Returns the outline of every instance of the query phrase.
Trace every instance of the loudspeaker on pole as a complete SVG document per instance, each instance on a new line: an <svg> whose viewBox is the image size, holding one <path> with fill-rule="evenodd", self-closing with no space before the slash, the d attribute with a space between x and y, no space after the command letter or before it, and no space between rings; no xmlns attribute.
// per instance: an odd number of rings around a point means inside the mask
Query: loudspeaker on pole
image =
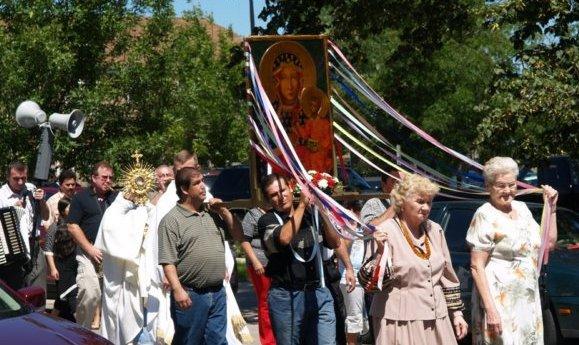
<svg viewBox="0 0 579 345"><path fill-rule="evenodd" d="M27 100L21 103L18 107L16 111L16 120L19 125L26 128L32 128L41 124L46 121L46 113L40 108L38 104L32 101Z"/></svg>
<svg viewBox="0 0 579 345"><path fill-rule="evenodd" d="M51 128L55 128L66 131L71 138L77 138L82 132L84 127L85 119L85 115L81 110L75 109L69 114L63 114L55 113L49 116L49 121Z"/></svg>

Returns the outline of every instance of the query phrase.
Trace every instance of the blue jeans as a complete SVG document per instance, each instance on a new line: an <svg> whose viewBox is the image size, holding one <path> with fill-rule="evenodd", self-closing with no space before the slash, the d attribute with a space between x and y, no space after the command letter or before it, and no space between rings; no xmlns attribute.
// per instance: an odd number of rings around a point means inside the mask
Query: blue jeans
<svg viewBox="0 0 579 345"><path fill-rule="evenodd" d="M319 288L304 290L292 290L279 287L274 287L269 290L268 301L271 322L277 345L287 345L310 344L315 345L330 344L334 345L336 340L336 325L333 301L330 291L326 288Z"/></svg>
<svg viewBox="0 0 579 345"><path fill-rule="evenodd" d="M223 345L227 345L226 337L227 315L226 293L222 286L218 291L207 291L190 289L186 288L193 305L188 309L182 310L176 306L173 295L171 295L171 314L175 328L175 334L172 344L203 345L208 344Z"/></svg>

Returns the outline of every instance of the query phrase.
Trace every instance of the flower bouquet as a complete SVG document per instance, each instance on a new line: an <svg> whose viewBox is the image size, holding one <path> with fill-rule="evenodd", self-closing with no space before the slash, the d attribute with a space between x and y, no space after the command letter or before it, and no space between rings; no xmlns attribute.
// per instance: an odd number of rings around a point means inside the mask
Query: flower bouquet
<svg viewBox="0 0 579 345"><path fill-rule="evenodd" d="M343 189L342 185L338 179L327 173L323 172L321 173L314 170L308 170L308 178L312 183L326 194L331 196L334 192ZM298 199L301 191L299 184L296 184L293 190L295 198L296 196Z"/></svg>

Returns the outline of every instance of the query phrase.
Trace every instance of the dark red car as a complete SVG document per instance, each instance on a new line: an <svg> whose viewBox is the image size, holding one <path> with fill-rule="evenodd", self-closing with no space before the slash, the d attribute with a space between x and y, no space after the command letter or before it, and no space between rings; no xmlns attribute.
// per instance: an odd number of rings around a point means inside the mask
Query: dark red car
<svg viewBox="0 0 579 345"><path fill-rule="evenodd" d="M100 336L74 323L36 311L35 308L41 308L45 302L44 290L37 287L26 288L15 292L0 279L0 344L21 344L32 345L49 344L53 345L64 344L107 345L112 343Z"/></svg>

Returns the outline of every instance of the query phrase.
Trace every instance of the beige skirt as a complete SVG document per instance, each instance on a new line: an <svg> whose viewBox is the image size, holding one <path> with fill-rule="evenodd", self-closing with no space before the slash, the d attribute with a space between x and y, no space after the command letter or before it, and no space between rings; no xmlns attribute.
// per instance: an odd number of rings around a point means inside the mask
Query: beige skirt
<svg viewBox="0 0 579 345"><path fill-rule="evenodd" d="M401 321L373 318L373 322L376 345L438 345L457 344L454 332L450 321L448 317L432 320Z"/></svg>

